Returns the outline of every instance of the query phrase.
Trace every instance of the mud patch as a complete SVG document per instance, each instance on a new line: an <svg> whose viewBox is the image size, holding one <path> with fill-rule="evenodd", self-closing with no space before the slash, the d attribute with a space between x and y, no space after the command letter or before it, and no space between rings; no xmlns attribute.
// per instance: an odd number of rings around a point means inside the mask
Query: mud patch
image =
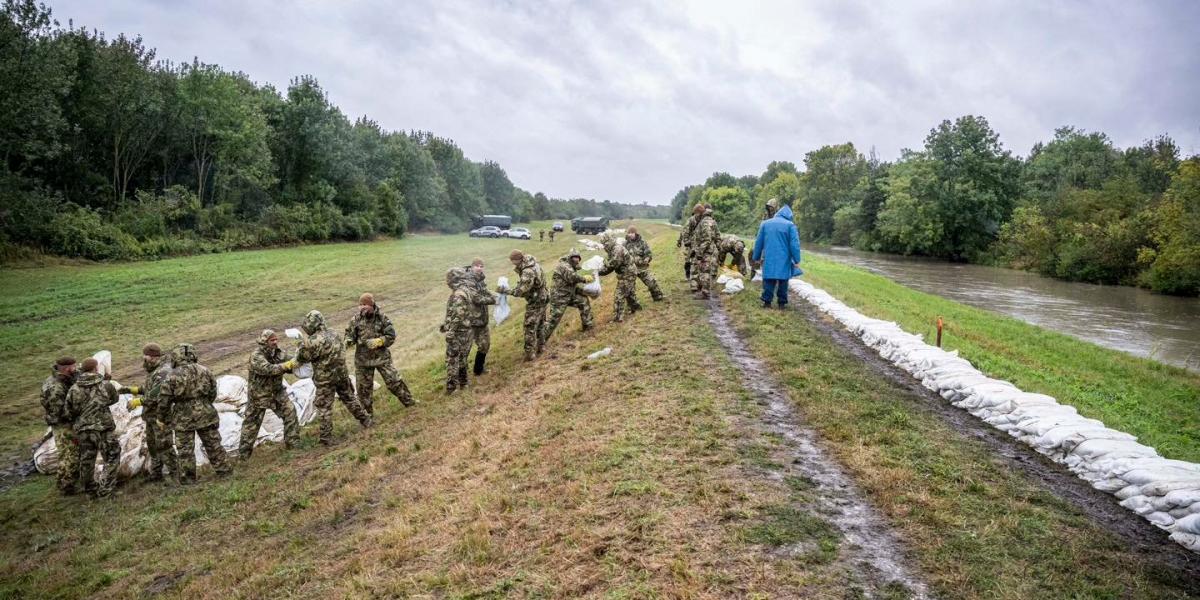
<svg viewBox="0 0 1200 600"><path fill-rule="evenodd" d="M1072 473L1013 438L981 421L969 413L950 404L940 396L923 386L910 375L884 359L834 320L807 302L799 301L796 310L813 328L830 339L839 347L865 364L900 390L920 410L935 415L952 426L959 433L986 445L993 456L1008 466L1023 473L1123 540L1140 554L1163 565L1188 573L1196 583L1193 590L1200 591L1200 557L1169 539L1168 534L1132 512L1120 506L1115 497L1095 489Z"/></svg>
<svg viewBox="0 0 1200 600"><path fill-rule="evenodd" d="M928 588L906 564L898 539L886 522L867 502L864 495L844 470L821 449L816 434L803 426L784 390L761 361L746 349L747 345L733 326L728 314L717 299L709 302L709 322L730 359L740 370L743 386L765 410L760 419L763 431L776 437L790 459L779 466L779 475L789 480L803 483L812 505L796 507L822 516L837 529L844 541L840 551L841 559L850 571L857 575L871 597L895 595L901 587L913 598L929 598ZM783 555L807 551L802 546L778 551Z"/></svg>

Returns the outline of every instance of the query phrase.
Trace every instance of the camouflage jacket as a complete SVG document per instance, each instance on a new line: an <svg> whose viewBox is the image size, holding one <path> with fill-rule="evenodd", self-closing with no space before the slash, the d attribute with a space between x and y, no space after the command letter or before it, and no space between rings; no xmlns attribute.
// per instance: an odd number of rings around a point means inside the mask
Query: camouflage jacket
<svg viewBox="0 0 1200 600"><path fill-rule="evenodd" d="M448 336L459 335L470 329L471 325L472 304L470 300L470 292L464 286L454 289L447 301L446 314L441 330Z"/></svg>
<svg viewBox="0 0 1200 600"><path fill-rule="evenodd" d="M382 309L376 304L373 314L369 316L365 316L360 313L355 314L346 330L345 336L347 343L355 346L355 365L360 366L367 366L374 367L390 365L391 358L389 349L396 339L396 333L390 318L383 314ZM384 346L377 348L369 348L366 343L373 338L384 338Z"/></svg>
<svg viewBox="0 0 1200 600"><path fill-rule="evenodd" d="M471 285L466 288L471 306L470 326L475 327L487 326L489 322L487 307L496 303L496 299L487 288L485 278L481 276L477 277L467 268Z"/></svg>
<svg viewBox="0 0 1200 600"><path fill-rule="evenodd" d="M552 283L551 302L555 304L569 304L579 292L578 286L587 282L586 276L580 274L577 268L571 264L570 257L563 257L558 262L552 275Z"/></svg>
<svg viewBox="0 0 1200 600"><path fill-rule="evenodd" d="M630 253L619 248L606 260L598 275L605 275L616 272L619 280L624 280L628 281L636 278L639 272L633 257Z"/></svg>
<svg viewBox="0 0 1200 600"><path fill-rule="evenodd" d="M144 408L144 412L149 412L159 410L166 407L162 406L161 395L162 385L171 369L169 361L163 358L155 369L147 374L143 388L140 391L143 397L142 403Z"/></svg>
<svg viewBox="0 0 1200 600"><path fill-rule="evenodd" d="M216 398L216 385L214 377L207 368L197 363L185 363L171 368L162 385L160 399L163 407L167 407L173 427L177 430L188 431L208 428L219 425L219 418L213 403Z"/></svg>
<svg viewBox="0 0 1200 600"><path fill-rule="evenodd" d="M248 397L251 402L273 399L278 391L283 385L283 376L285 371L281 365L289 359L286 352L279 348L271 348L265 344L260 344L250 355L248 373Z"/></svg>
<svg viewBox="0 0 1200 600"><path fill-rule="evenodd" d="M643 237L639 234L636 240L632 241L625 241L626 252L632 254L635 264L641 269L647 269L652 259L652 252L648 244Z"/></svg>
<svg viewBox="0 0 1200 600"><path fill-rule="evenodd" d="M41 397L41 402L45 412L45 422L52 427L61 426L72 426L72 419L66 403L67 396L72 384L69 378L65 379L56 373L52 373L42 384Z"/></svg>
<svg viewBox="0 0 1200 600"><path fill-rule="evenodd" d="M301 345L296 360L301 363L312 363L314 368L314 383L320 385L331 383L346 373L343 344L339 336L329 328L323 328L308 336Z"/></svg>
<svg viewBox="0 0 1200 600"><path fill-rule="evenodd" d="M744 253L745 247L745 242L735 235L730 234L728 235L722 235L720 239L719 252L739 254Z"/></svg>
<svg viewBox="0 0 1200 600"><path fill-rule="evenodd" d="M109 407L118 401L117 389L98 373L91 372L82 374L67 394L66 403L74 425L75 432L102 431L115 431L115 424Z"/></svg>
<svg viewBox="0 0 1200 600"><path fill-rule="evenodd" d="M681 227L680 236L677 242L677 247L683 246L682 247L689 250L691 249L691 237L700 219L693 213Z"/></svg>
<svg viewBox="0 0 1200 600"><path fill-rule="evenodd" d="M520 266L516 267L515 271L519 276L519 281L517 285L511 292L513 296L524 298L528 304L537 305L544 305L549 299L545 276L541 267L533 256L526 254Z"/></svg>
<svg viewBox="0 0 1200 600"><path fill-rule="evenodd" d="M714 261L718 254L721 240L719 231L715 220L710 216L705 216L697 225L692 235L692 254L698 259L707 258Z"/></svg>

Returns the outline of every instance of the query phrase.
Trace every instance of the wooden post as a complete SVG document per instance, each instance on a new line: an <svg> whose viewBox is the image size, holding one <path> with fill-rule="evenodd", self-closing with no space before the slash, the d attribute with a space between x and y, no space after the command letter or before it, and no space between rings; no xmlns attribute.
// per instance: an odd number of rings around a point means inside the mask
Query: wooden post
<svg viewBox="0 0 1200 600"><path fill-rule="evenodd" d="M942 317L938 316L936 323L936 344L939 349L942 345L943 321Z"/></svg>

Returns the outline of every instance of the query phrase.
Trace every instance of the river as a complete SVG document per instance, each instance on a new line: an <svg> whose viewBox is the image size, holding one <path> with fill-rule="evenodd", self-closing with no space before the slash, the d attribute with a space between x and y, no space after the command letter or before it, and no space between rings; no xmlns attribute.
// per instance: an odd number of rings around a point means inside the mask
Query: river
<svg viewBox="0 0 1200 600"><path fill-rule="evenodd" d="M1200 372L1200 299L1167 296L1128 286L1110 286L1060 281L1024 271L859 251L847 248L805 247L817 255L865 269L912 288L1006 315L1110 348Z"/></svg>

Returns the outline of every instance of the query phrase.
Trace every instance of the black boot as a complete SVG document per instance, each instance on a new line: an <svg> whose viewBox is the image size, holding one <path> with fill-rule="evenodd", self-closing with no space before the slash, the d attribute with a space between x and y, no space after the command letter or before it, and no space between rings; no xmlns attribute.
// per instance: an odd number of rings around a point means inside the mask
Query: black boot
<svg viewBox="0 0 1200 600"><path fill-rule="evenodd" d="M485 368L486 353L476 351L475 357L473 371L476 376L483 375Z"/></svg>
<svg viewBox="0 0 1200 600"><path fill-rule="evenodd" d="M465 364L459 369L458 376L458 384L461 389L465 389L468 385L468 381L467 368Z"/></svg>
<svg viewBox="0 0 1200 600"><path fill-rule="evenodd" d="M691 268L692 266L690 261L685 261L684 265L685 271L685 279L690 280L691 278Z"/></svg>

